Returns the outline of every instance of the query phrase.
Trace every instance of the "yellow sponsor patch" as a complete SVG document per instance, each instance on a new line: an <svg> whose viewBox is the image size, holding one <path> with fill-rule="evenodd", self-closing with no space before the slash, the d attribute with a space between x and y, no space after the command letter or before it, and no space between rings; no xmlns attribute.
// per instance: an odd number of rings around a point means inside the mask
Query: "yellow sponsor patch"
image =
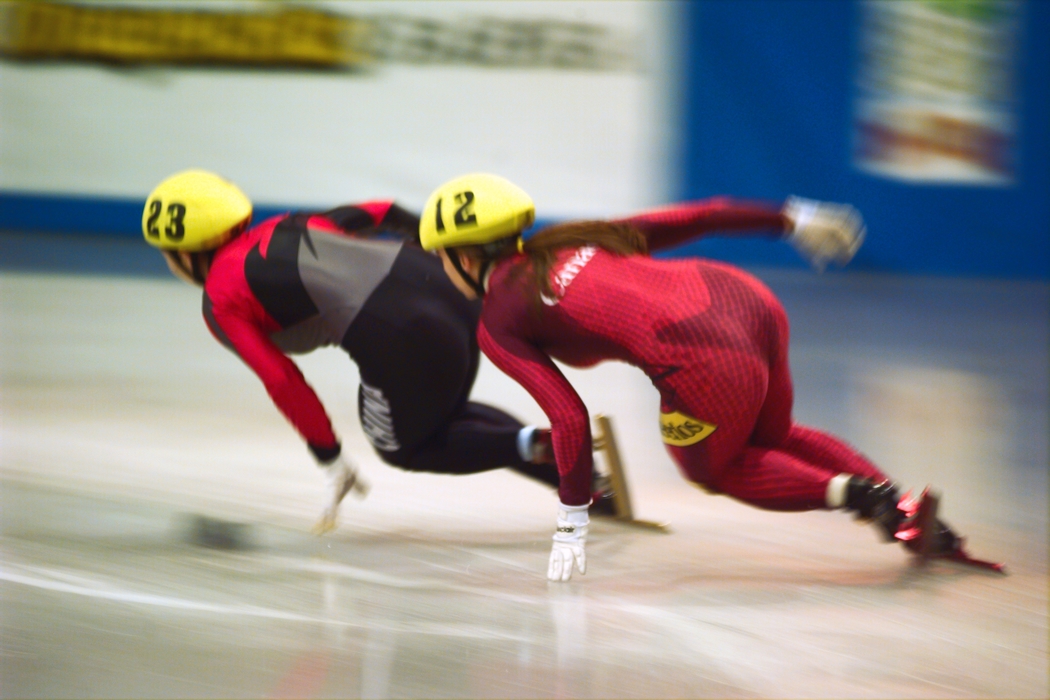
<svg viewBox="0 0 1050 700"><path fill-rule="evenodd" d="M663 441L667 444L677 446L688 446L698 443L710 435L716 430L717 426L697 419L679 412L661 413L660 418L661 430Z"/></svg>

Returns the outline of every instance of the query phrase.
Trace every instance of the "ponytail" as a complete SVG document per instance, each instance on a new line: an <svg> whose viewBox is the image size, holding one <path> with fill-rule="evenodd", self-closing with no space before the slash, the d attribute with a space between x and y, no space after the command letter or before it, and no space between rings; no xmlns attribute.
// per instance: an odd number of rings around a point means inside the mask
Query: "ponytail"
<svg viewBox="0 0 1050 700"><path fill-rule="evenodd" d="M555 296L550 281L550 272L559 250L587 246L594 246L620 256L648 253L647 241L643 233L631 224L602 221L580 221L554 225L541 230L524 242L523 251L531 262L533 279L539 295L550 297Z"/></svg>
<svg viewBox="0 0 1050 700"><path fill-rule="evenodd" d="M559 251L566 248L577 248L585 246L594 246L620 256L648 253L647 240L642 232L631 224L603 221L579 221L553 225L541 230L526 240L519 235L480 245L461 246L447 251L450 257L460 250L470 257L481 262L481 279L493 263L523 253L530 265L536 293L535 300L538 309L543 296L550 297L555 296L550 281L550 272ZM515 277L520 276L527 266L519 263L510 274ZM480 289L479 297L483 295Z"/></svg>

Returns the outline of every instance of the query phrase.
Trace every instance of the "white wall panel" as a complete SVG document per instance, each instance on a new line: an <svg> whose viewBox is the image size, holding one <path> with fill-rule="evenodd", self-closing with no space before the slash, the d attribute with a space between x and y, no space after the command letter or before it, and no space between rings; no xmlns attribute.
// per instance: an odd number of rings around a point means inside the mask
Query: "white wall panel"
<svg viewBox="0 0 1050 700"><path fill-rule="evenodd" d="M228 69L112 68L91 65L0 63L0 190L143 197L155 183L173 171L189 167L211 168L238 182L258 203L313 206L389 195L418 208L435 185L458 174L478 170L496 171L519 183L535 197L542 217L608 215L666 200L671 169L668 151L674 143L667 91L670 68L667 27L673 25L673 6L637 2L439 3L330 3L342 12L379 12L440 16L447 22L465 14L586 21L637 36L642 70L598 71L381 63L361 73L273 72Z"/></svg>

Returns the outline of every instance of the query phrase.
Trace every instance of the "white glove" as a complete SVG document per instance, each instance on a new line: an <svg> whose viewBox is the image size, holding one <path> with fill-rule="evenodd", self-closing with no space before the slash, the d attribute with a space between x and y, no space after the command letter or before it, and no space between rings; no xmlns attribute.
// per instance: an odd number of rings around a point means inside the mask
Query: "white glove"
<svg viewBox="0 0 1050 700"><path fill-rule="evenodd" d="M589 504L574 506L559 505L559 512L553 546L549 562L548 579L552 581L570 581L574 564L582 576L586 571L586 557L584 548L589 522L588 510Z"/></svg>
<svg viewBox="0 0 1050 700"><path fill-rule="evenodd" d="M340 504L345 496L352 490L358 498L363 498L368 494L369 486L361 478L356 468L341 454L336 460L322 467L326 470L325 506L321 518L313 529L316 534L323 534L335 528Z"/></svg>
<svg viewBox="0 0 1050 700"><path fill-rule="evenodd" d="M861 215L855 208L849 205L821 202L792 196L787 199L782 212L794 224L786 239L819 271L823 271L829 260L843 266L850 261L862 244L866 231Z"/></svg>

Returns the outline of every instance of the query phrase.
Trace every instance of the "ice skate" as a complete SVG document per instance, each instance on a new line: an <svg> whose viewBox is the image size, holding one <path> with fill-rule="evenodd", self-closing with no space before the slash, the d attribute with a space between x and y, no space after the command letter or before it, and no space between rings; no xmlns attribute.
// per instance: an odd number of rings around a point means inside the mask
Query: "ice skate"
<svg viewBox="0 0 1050 700"><path fill-rule="evenodd" d="M627 514L626 519L632 520L629 497L626 502L621 498L617 498L617 493L612 476L608 473L601 471L596 464L593 470L591 487L592 503L588 510L589 515L593 517L605 517L623 520L623 513ZM531 446L531 462L539 464L555 462L550 429L539 428L534 431ZM600 437L595 437L594 450L599 451L605 450ZM616 457L616 464L620 464L617 450ZM614 443L612 449L616 449Z"/></svg>
<svg viewBox="0 0 1050 700"><path fill-rule="evenodd" d="M622 462L610 420L606 415L596 415L595 420L598 430L594 437L593 445L594 451L602 453L607 471L606 475L611 491L612 517L625 524L668 532L668 524L636 519L634 516L627 483ZM604 504L602 508L607 508L609 504Z"/></svg>
<svg viewBox="0 0 1050 700"><path fill-rule="evenodd" d="M555 460L552 441L552 434L550 428L536 428L533 432L531 442L531 457L529 461L534 464L555 464Z"/></svg>
<svg viewBox="0 0 1050 700"><path fill-rule="evenodd" d="M938 518L939 496L927 487L919 498L913 514L902 525L895 537L924 564L931 560L938 559L990 570L1005 574L1005 564L974 558L964 548L965 540L952 531L950 527Z"/></svg>
<svg viewBox="0 0 1050 700"><path fill-rule="evenodd" d="M895 485L889 481L877 482L864 478L853 476L847 485L846 507L854 512L858 520L874 524L885 542L894 542L897 534L903 523L914 514L917 503L910 497L910 492L900 496Z"/></svg>
<svg viewBox="0 0 1050 700"><path fill-rule="evenodd" d="M592 502L588 512L591 516L616 518L618 514L615 496L610 477L595 468L593 472L592 485Z"/></svg>
<svg viewBox="0 0 1050 700"><path fill-rule="evenodd" d="M341 456L338 460L327 467L327 480L328 502L321 517L313 527L312 532L317 535L325 534L335 529L340 504L348 493L352 493L357 497L363 499L368 495L369 485L360 476L359 472Z"/></svg>

